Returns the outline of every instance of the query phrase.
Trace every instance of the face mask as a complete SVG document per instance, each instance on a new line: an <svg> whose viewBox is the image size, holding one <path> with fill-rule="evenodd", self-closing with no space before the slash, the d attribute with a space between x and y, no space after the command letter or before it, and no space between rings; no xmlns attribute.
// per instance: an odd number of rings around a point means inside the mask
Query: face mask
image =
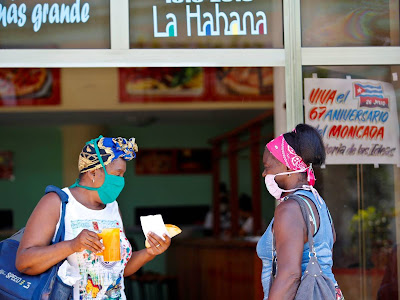
<svg viewBox="0 0 400 300"><path fill-rule="evenodd" d="M108 204L114 202L117 198L123 189L125 184L125 182L124 177L113 175L109 175L104 168L105 175L105 179L103 184L101 187L97 188L97 191L101 200L104 204Z"/></svg>
<svg viewBox="0 0 400 300"><path fill-rule="evenodd" d="M284 175L294 173L306 172L306 168L301 170L293 171L289 172L285 172L276 174L269 174L265 176L265 181L266 187L268 191L274 198L278 200L281 199L282 193L287 192L292 192L298 189L299 188L294 189L286 190L280 188L275 180L275 177L279 175Z"/></svg>
<svg viewBox="0 0 400 300"><path fill-rule="evenodd" d="M99 196L101 200L104 204L108 204L114 202L117 198L124 187L125 183L124 177L113 175L109 175L107 172L100 154L98 149L97 142L102 136L98 137L100 138L94 140L95 149L100 162L103 168L105 174L105 178L104 182L101 187L97 188L90 187L86 186L83 186L78 183L79 179L75 182L76 183L70 187L76 187L76 186L90 190L97 190ZM93 143L93 141L91 141L87 143Z"/></svg>

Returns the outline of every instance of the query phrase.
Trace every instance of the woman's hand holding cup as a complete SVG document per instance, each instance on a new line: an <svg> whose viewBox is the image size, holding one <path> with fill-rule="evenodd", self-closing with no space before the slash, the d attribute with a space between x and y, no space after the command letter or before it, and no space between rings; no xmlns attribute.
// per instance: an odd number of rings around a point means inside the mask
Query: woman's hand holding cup
<svg viewBox="0 0 400 300"><path fill-rule="evenodd" d="M72 240L71 241L71 247L74 252L80 252L86 250L84 249L89 250L95 253L97 253L101 252L105 249L104 245L100 242L100 240L99 236L95 232L87 230L88 229L83 229L77 237Z"/></svg>

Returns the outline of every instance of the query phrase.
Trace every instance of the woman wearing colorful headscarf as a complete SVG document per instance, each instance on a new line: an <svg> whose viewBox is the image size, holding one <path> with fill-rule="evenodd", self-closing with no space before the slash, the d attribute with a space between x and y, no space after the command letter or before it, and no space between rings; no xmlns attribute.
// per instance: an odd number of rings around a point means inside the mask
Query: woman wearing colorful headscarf
<svg viewBox="0 0 400 300"><path fill-rule="evenodd" d="M32 275L40 274L59 262L66 259L73 269L79 272L73 290L73 299L125 299L123 276L128 276L132 274L156 256L164 252L170 245L171 239L167 236L159 237L151 232L147 238L151 247L132 253L132 248L124 233L122 220L116 199L124 187L124 176L126 169L126 162L135 158L138 148L133 137L129 140L122 138L109 138L101 136L89 142L84 146L79 157L78 167L80 175L73 186L62 189L69 196L65 215L65 238L63 242L50 245L54 238L55 230L59 225L61 206L59 197L54 193L46 194L39 202L28 221L17 253L16 266L21 272ZM101 255L104 248L98 235L104 229L110 229L119 230L120 240L120 260L112 262L105 261Z"/></svg>
<svg viewBox="0 0 400 300"><path fill-rule="evenodd" d="M336 299L344 299L332 272L332 251L336 236L333 223L328 209L324 201L313 186L316 181L312 167L322 165L325 160L325 151L321 136L313 127L299 123L293 131L281 135L268 143L265 149L263 157L265 184L269 192L279 203L275 210L274 217L266 231L257 244L257 253L263 262L262 273L262 282L264 293L264 300L281 300L294 299L302 276L310 258L310 250L308 245L307 230L299 204L288 196L292 194L300 196L307 206L313 219L311 229L314 235L314 241L317 258L323 272L336 285ZM273 267L273 258L276 254L277 264L276 278L271 282L271 272Z"/></svg>

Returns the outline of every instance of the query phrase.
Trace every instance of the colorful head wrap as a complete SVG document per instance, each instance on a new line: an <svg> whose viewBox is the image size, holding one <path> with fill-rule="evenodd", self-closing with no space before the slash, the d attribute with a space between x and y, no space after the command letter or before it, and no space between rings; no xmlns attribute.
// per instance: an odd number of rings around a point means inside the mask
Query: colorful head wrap
<svg viewBox="0 0 400 300"><path fill-rule="evenodd" d="M312 165L308 166L298 154L295 151L285 140L283 135L281 135L269 142L266 146L273 156L279 160L282 164L286 165L289 169L294 171L303 170L307 173L307 180L310 185L314 187L315 181L315 176L312 167Z"/></svg>
<svg viewBox="0 0 400 300"><path fill-rule="evenodd" d="M135 142L135 138L130 138L129 140L120 137L116 138L112 138L99 136L99 138L91 141L87 143L83 148L79 156L78 167L80 173L82 173L93 170L101 168L102 166L96 153L96 150L93 141L97 141L97 143L100 154L105 166L109 164L116 159L120 157L127 161L129 161L136 157L136 152L138 152L138 147Z"/></svg>

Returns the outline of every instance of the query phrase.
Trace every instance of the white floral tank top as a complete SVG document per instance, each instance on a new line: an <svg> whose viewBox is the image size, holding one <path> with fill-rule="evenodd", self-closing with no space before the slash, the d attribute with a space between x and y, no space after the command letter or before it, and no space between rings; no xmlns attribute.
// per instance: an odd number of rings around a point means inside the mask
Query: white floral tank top
<svg viewBox="0 0 400 300"><path fill-rule="evenodd" d="M69 263L79 271L81 278L74 286L73 295L73 300L105 300L118 299L125 300L126 298L124 291L124 279L123 275L125 267L132 254L132 248L123 231L123 225L117 202L107 204L105 208L101 210L93 210L86 207L77 201L73 196L67 187L62 190L67 193L69 197L66 208L65 223L65 240L71 240L77 236L84 229L98 232L105 228L120 228L121 260L116 262L104 262L103 256L99 256L88 250L72 254L67 259Z"/></svg>

